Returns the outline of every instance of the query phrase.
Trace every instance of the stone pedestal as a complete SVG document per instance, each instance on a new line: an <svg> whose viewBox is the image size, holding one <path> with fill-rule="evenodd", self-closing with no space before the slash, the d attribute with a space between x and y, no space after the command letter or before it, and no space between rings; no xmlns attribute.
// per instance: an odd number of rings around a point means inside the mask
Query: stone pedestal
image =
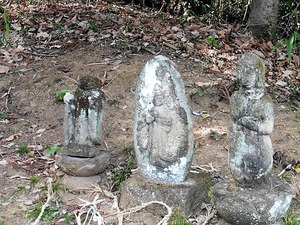
<svg viewBox="0 0 300 225"><path fill-rule="evenodd" d="M282 218L288 209L292 199L291 191L289 185L285 182L277 178L271 178L270 183L262 186L252 188L239 186L236 182L232 181L221 182L215 185L212 193L216 208L220 216L230 224L235 225L282 225Z"/></svg>
<svg viewBox="0 0 300 225"><path fill-rule="evenodd" d="M174 185L170 184L157 184L144 179L139 175L141 174L136 174L132 177L122 183L121 187L120 208L128 208L142 205L151 201L162 201L175 210L177 210L186 215L190 215L191 213L196 212L200 209L202 203L208 200L208 193L210 188L213 184L212 179L208 174L203 173L199 174L189 174L187 180L179 184ZM161 207L153 208L152 206L153 213L161 213Z"/></svg>
<svg viewBox="0 0 300 225"><path fill-rule="evenodd" d="M67 174L74 176L84 177L93 176L102 173L108 166L110 162L111 153L108 151L99 151L98 155L90 158L86 157L85 158L81 157L69 156L64 154L60 154L56 156L56 164ZM82 149L86 146L81 146Z"/></svg>
<svg viewBox="0 0 300 225"><path fill-rule="evenodd" d="M102 180L104 178L99 175L92 176L86 177L78 177L65 174L62 179L61 182L61 183L68 191L73 192L79 192L89 190L94 188L98 184L102 181Z"/></svg>

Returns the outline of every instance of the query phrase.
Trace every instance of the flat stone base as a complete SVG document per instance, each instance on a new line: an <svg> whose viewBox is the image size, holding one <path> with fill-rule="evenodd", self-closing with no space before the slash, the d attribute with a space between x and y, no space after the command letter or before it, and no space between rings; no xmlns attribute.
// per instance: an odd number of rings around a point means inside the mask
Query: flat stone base
<svg viewBox="0 0 300 225"><path fill-rule="evenodd" d="M102 179L100 175L85 177L80 177L72 176L65 174L67 175L64 175L61 181L61 183L67 191L84 191L93 189L98 184L102 181Z"/></svg>
<svg viewBox="0 0 300 225"><path fill-rule="evenodd" d="M128 208L138 206L151 201L161 201L165 203L172 208L181 212L186 215L191 213L196 212L200 209L202 203L208 200L208 192L210 188L213 184L212 178L207 174L202 173L200 174L189 174L188 179L181 184L175 185L155 184L141 178L140 174L138 172L137 174L123 182L121 186L120 207L125 209ZM152 210L157 210L157 213L161 213L162 207L153 208L152 206Z"/></svg>
<svg viewBox="0 0 300 225"><path fill-rule="evenodd" d="M271 178L270 184L254 188L246 188L237 186L234 181L221 182L215 185L212 193L216 208L220 216L229 223L233 225L279 225L283 224L281 219L288 209L292 199L291 191L289 185L285 182L277 178Z"/></svg>
<svg viewBox="0 0 300 225"><path fill-rule="evenodd" d="M64 172L67 174L74 176L84 177L93 176L102 173L108 166L110 161L111 155L112 154L108 151L101 151L98 156L90 158L75 157L66 155L60 154L56 156L56 163L62 170Z"/></svg>

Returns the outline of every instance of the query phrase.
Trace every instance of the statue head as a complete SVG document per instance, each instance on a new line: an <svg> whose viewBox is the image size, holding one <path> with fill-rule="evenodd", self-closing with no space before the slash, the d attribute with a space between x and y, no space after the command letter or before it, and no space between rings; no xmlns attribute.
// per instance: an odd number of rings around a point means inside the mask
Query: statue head
<svg viewBox="0 0 300 225"><path fill-rule="evenodd" d="M263 62L262 59L253 53L249 52L250 53L245 53L238 62L237 67L237 77L240 83L245 89L258 88L265 88L265 67Z"/></svg>

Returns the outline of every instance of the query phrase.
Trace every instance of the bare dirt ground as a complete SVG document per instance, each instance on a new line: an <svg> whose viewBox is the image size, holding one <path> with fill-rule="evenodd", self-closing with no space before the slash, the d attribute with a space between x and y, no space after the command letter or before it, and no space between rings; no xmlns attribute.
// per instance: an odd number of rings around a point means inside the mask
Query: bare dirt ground
<svg viewBox="0 0 300 225"><path fill-rule="evenodd" d="M1 99L1 107L10 113L11 117L1 120L0 127L1 182L0 186L1 220L6 224L27 224L30 218L27 218L37 204L42 204L46 201L45 192L46 181L49 176L57 180L60 174L54 163L53 156L49 157L45 156L49 147L55 145L61 146L63 142L63 103L55 101L56 92L65 88L75 91L77 78L84 75L96 76L101 80L105 74L107 80L103 88L107 96L107 107L103 126L104 130L104 142L102 146L111 150L116 164L122 159L122 152L126 147L133 145L133 130L134 92L139 73L144 63L151 56L146 54L127 54L108 47L86 46L61 56L53 58L44 58L26 67L25 71L17 71L0 78L0 88L11 88L9 101L6 106L5 98ZM230 177L227 165L227 128L230 118L228 100L220 100L218 88L208 88L200 93L196 91L199 84L206 85L220 81L220 77L206 72L207 64L189 60L173 59L178 65L185 83L187 96L193 111L206 110L210 117L194 116L195 152L193 164L210 169L207 165L211 164L221 177ZM299 145L300 141L300 117L287 103L274 103L276 121L272 139L275 151L283 151L290 159L296 159L300 153ZM62 213L63 209L70 214L79 206L73 205L69 206L61 201L61 195L52 199L52 204L57 205ZM17 151L21 145L29 146L30 151L33 151L34 156L20 155ZM290 184L299 188L299 175L288 174ZM35 186L29 179L33 176L37 176L39 180ZM47 224L63 224L63 222L54 219ZM299 196L293 200L293 204L299 207ZM279 169L274 168L274 174L280 173L281 165ZM69 225L75 222L73 217ZM167 52L161 53L169 56ZM193 94L193 98L189 98Z"/></svg>
<svg viewBox="0 0 300 225"><path fill-rule="evenodd" d="M134 163L133 134L134 94L139 74L145 62L154 55L159 53L172 59L178 66L185 84L186 92L192 111L205 113L194 117L195 154L193 160L193 169L211 174L217 180L230 178L227 162L227 150L228 144L227 129L230 120L228 99L235 76L235 64L243 52L253 51L265 60L267 67L266 76L269 90L274 100L275 118L275 126L272 135L273 147L277 155L274 165L273 176L279 174L283 166L299 160L300 150L300 116L299 57L295 54L292 62L287 61L287 55L282 47L272 52L273 45L254 38L241 25L233 24L220 25L215 27L194 18L175 18L164 13L158 14L152 10L125 5L116 5L102 1L89 1L95 5L89 6L79 1L52 1L48 4L43 1L32 4L25 1L21 4L2 1L11 23L10 45L1 47L0 64L0 225L23 224L77 224L74 214L80 213L81 202L78 197L91 201L99 195L97 206L103 217L112 224L117 224L117 218L107 216L116 212L119 193L117 181L121 179L118 172L124 170L130 158ZM74 92L79 77L87 75L98 77L102 82L107 104L103 125L103 141L101 148L111 150L112 158L110 167L101 176L103 180L99 187L87 190L77 189L73 191L66 191L61 183L63 174L55 164L55 155L49 155L49 147L63 145L63 120L64 106L61 101L56 101L57 92L67 89ZM281 177L289 182L295 196L290 210L300 216L300 178L298 174L290 170ZM157 224L166 212L162 209L162 215L154 215L145 211L125 216L123 224ZM205 224L207 210L204 205L203 211L191 216L194 225ZM295 94L298 111L292 105L289 97L291 93ZM34 223L43 206L47 206L39 223ZM207 224L220 224L218 216L214 215ZM5 29L4 24L0 23L1 35ZM54 190L53 195L47 190ZM74 185L80 187L80 182Z"/></svg>

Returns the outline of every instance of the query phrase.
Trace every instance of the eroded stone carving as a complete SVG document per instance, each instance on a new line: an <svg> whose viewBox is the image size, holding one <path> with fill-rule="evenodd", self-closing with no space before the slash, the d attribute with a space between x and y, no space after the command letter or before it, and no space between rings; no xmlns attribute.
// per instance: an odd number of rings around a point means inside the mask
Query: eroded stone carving
<svg viewBox="0 0 300 225"><path fill-rule="evenodd" d="M161 56L157 56L147 62L142 71L140 77L136 90L136 106L134 128L134 137L136 154L141 174L145 177L153 181L160 183L179 183L185 180L193 155L193 135L192 116L185 95L184 86L179 73L174 63L165 57Z"/></svg>
<svg viewBox="0 0 300 225"><path fill-rule="evenodd" d="M86 145L90 146L97 145L101 143L101 132L102 128L101 126L103 118L105 107L105 95L101 90L101 86L100 82L97 78L84 76L79 80L79 84L77 89L74 94L68 93L64 96L65 108L65 123L64 127L65 135L65 145Z"/></svg>
<svg viewBox="0 0 300 225"><path fill-rule="evenodd" d="M271 140L269 136L273 130L274 123L273 108L272 102L265 90L265 69L263 61L253 53L247 53L242 56L237 65L238 80L240 84L240 89L231 96L230 103L230 112L232 119L229 129L229 165L234 181L228 180L219 183L215 185L212 193L216 208L220 216L232 225L278 225L282 224L281 219L288 209L292 198L290 187L287 183L270 175L273 162L273 152Z"/></svg>
<svg viewBox="0 0 300 225"><path fill-rule="evenodd" d="M211 178L208 174L200 173L188 173L189 168L192 161L194 149L192 115L185 94L183 82L174 62L163 56L156 56L147 62L141 72L136 91L136 104L134 124L134 144L139 171L121 184L120 207L127 208L133 207L153 201L160 201L164 202L174 209L186 215L190 215L199 210L213 182ZM156 208L155 211L158 215L162 208Z"/></svg>
<svg viewBox="0 0 300 225"><path fill-rule="evenodd" d="M251 53L244 54L239 61L237 67L238 80L240 84L240 89L233 94L230 100L230 112L232 120L229 130L230 139L229 156L229 165L234 178L241 184L250 185L261 182L265 179L272 169L273 155L273 150L270 135L273 129L274 124L273 107L272 101L268 94L265 91L265 68L262 60L257 56Z"/></svg>
<svg viewBox="0 0 300 225"><path fill-rule="evenodd" d="M72 93L67 93L64 97L65 106L64 125L64 135L65 139L62 154L57 156L56 163L68 174L78 176L92 176L100 173L107 167L110 157L110 153L106 151L100 151L101 135L103 116L105 108L105 96L101 89L100 81L94 77L84 76L79 80L79 84L74 94Z"/></svg>

